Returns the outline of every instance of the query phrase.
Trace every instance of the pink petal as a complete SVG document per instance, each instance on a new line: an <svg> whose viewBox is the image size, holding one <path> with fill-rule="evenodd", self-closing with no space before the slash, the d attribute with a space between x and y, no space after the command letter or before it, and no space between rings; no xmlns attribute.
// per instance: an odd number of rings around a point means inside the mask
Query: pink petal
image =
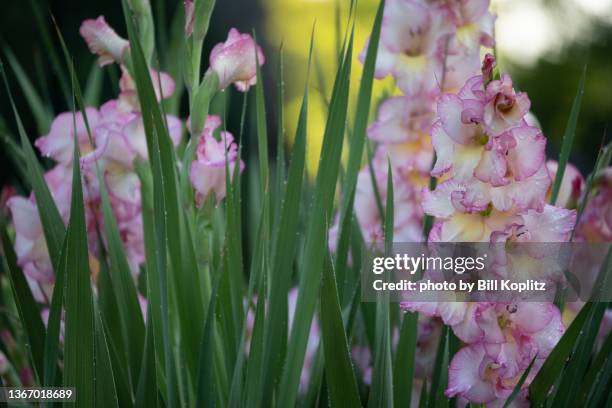
<svg viewBox="0 0 612 408"><path fill-rule="evenodd" d="M484 348L481 344L477 343L463 348L453 357L449 367L448 382L448 387L444 394L450 397L460 395L473 402L478 403L487 403L495 399L495 394L492 384L482 380L480 376L480 366L485 356Z"/></svg>
<svg viewBox="0 0 612 408"><path fill-rule="evenodd" d="M531 238L531 242L541 242L545 243L560 242L566 242L575 226L576 218L576 211L556 207L546 204L541 213L534 210L529 210L522 216L525 226L529 232Z"/></svg>
<svg viewBox="0 0 612 408"><path fill-rule="evenodd" d="M528 127L521 127L510 130L510 133L516 142L516 146L508 150L507 155L508 165L514 176L515 180L520 181L524 180L532 175L541 168L545 160L545 152L546 140L538 128Z"/></svg>
<svg viewBox="0 0 612 408"><path fill-rule="evenodd" d="M30 200L19 196L14 196L7 201L7 206L11 212L13 224L17 234L21 235L30 240L35 240L42 237L42 227L40 223L38 211L36 204Z"/></svg>
<svg viewBox="0 0 612 408"><path fill-rule="evenodd" d="M445 94L439 99L438 106L438 112L443 128L448 136L457 143L465 145L471 143L477 130L477 125L463 123L462 116L464 108L462 100L458 96L450 94Z"/></svg>

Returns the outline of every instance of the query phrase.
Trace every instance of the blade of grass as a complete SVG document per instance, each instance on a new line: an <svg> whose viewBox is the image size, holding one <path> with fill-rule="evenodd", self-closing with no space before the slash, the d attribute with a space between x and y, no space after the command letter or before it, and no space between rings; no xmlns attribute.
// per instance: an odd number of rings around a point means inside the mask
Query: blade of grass
<svg viewBox="0 0 612 408"><path fill-rule="evenodd" d="M514 400L518 395L520 393L521 389L525 382L533 366L533 365L536 360L537 356L532 359L532 360L526 369L521 376L518 382L515 386L512 392L505 402L502 408L509 408Z"/></svg>
<svg viewBox="0 0 612 408"><path fill-rule="evenodd" d="M98 288L97 304L105 335L115 382L117 396L120 406L128 405L132 405L132 386L129 380L128 368L126 365L126 354L121 329L121 325L117 303L113 289L107 259L107 255L103 243L101 234L98 233L98 244L100 249L99 258L99 269L97 282Z"/></svg>
<svg viewBox="0 0 612 408"><path fill-rule="evenodd" d="M126 23L127 24L134 62L134 71L138 71L138 75L134 73L142 111L153 182L153 198L155 249L157 270L159 278L162 336L165 352L166 398L166 402L170 408L178 405L178 400L174 356L172 350L172 341L170 335L169 316L170 304L169 299L167 251L170 246L168 242L168 212L166 208L166 201L171 199L165 195L165 183L172 183L166 177L162 163L160 141L163 137L163 128L161 136L158 132L161 128L157 122L161 121L161 114L151 106L155 98L143 53L136 35L133 21L124 0L123 5ZM181 250L173 246L170 257L177 257ZM174 227L178 227L177 216L173 214ZM173 236L174 240L179 241L178 234ZM170 170L169 178L172 178L172 170Z"/></svg>
<svg viewBox="0 0 612 408"><path fill-rule="evenodd" d="M372 29L371 33L359 89L352 136L350 140L350 144L348 164L346 170L345 182L343 191L345 197L350 197L351 193L355 188L357 180L357 176L363 159L363 150L366 137L366 129L368 121L371 101L372 97L372 89L376 58L377 55L384 9L384 1L380 1ZM346 204L342 212L343 214L348 212Z"/></svg>
<svg viewBox="0 0 612 408"><path fill-rule="evenodd" d="M4 225L0 232L0 239L2 246L2 252L5 265L5 270L7 270L15 302L27 341L25 345L32 362L32 366L36 377L42 382L44 367L44 353L45 331L38 308L22 270L18 267L16 256Z"/></svg>
<svg viewBox="0 0 612 408"><path fill-rule="evenodd" d="M594 359L592 364L582 382L581 391L580 389L579 405L584 405L590 393L592 393L595 386L604 374L606 366L612 358L612 331L607 336L601 348ZM605 384L608 381L604 381Z"/></svg>
<svg viewBox="0 0 612 408"><path fill-rule="evenodd" d="M156 363L154 339L154 331L151 318L152 307L150 301L147 306L147 318L145 340L142 361L142 366L140 370L140 376L137 387L135 407L141 408L158 407L158 387L156 379Z"/></svg>
<svg viewBox="0 0 612 408"><path fill-rule="evenodd" d="M176 301L181 332L180 341L188 370L186 374L193 380L197 374L197 359L203 328L191 325L192 321L204 321L204 303L199 280L198 265L191 252L184 250L192 247L179 202L176 170L175 153L162 112L158 104L141 44L139 42L134 23L125 1L123 3L132 53L132 68L141 107L154 183L154 207L156 215L156 243L159 259L157 263L159 269L163 269L162 280L167 282L167 276L172 277L173 289L177 292ZM167 274L166 247L169 255L172 275ZM165 282L162 286L162 295L166 286L166 291L168 287ZM167 366L166 375L170 374Z"/></svg>
<svg viewBox="0 0 612 408"><path fill-rule="evenodd" d="M606 303L595 303L595 305L587 317L583 331L578 340L567 364L561 374L561 381L557 389L552 403L554 407L573 407L577 406L576 401L579 395L576 389L581 383L575 379L583 378L588 364L591 359L591 354L606 306Z"/></svg>
<svg viewBox="0 0 612 408"><path fill-rule="evenodd" d="M262 393L264 380L263 375L264 364L263 362L264 340L265 342L264 330L266 307L266 290L265 286L267 277L265 273L266 269L265 242L261 251L265 253L261 257L261 266L255 277L258 281L258 292L260 295L255 310L255 317L248 362L246 380L246 392L244 398L244 406L253 407L257 407L261 406ZM262 229L266 229L265 223L262 223ZM264 207L263 212L267 212L267 208Z"/></svg>
<svg viewBox="0 0 612 408"><path fill-rule="evenodd" d="M42 8L35 0L29 0L30 8L34 16L34 20L47 55L50 61L50 66L59 82L59 84L63 94L65 102L69 104L72 97L69 85L69 81L61 67L60 58L53 44L52 36L47 24L43 15Z"/></svg>
<svg viewBox="0 0 612 408"><path fill-rule="evenodd" d="M257 70L256 73L257 75L255 89L255 96L256 100L255 104L256 114L256 124L258 145L260 184L262 193L268 189L269 175L269 167L268 162L269 158L268 151L268 139L264 89L263 78L261 74L261 68L259 64L259 58L257 50L254 50ZM255 32L253 32L253 37L257 43L257 38Z"/></svg>
<svg viewBox="0 0 612 408"><path fill-rule="evenodd" d="M529 389L529 397L534 407L540 407L548 395L550 388L560 375L559 368L563 366L565 362L570 355L578 338L582 331L588 316L594 305L593 303L587 303L581 310L552 351L544 363L531 383Z"/></svg>
<svg viewBox="0 0 612 408"><path fill-rule="evenodd" d="M431 386L427 406L430 407L443 407L448 406L448 399L445 395L444 392L447 387L449 358L449 336L450 331L448 326L445 326L442 337L441 337L435 360Z"/></svg>
<svg viewBox="0 0 612 408"><path fill-rule="evenodd" d="M204 326L204 335L202 339L199 361L197 388L197 393L196 406L201 407L214 407L217 399L215 395L217 391L214 376L213 344L215 325L215 307L217 299L217 291L218 283L215 283L212 290L205 323Z"/></svg>
<svg viewBox="0 0 612 408"><path fill-rule="evenodd" d="M282 206L282 198L284 193L285 169L285 154L284 150L285 138L284 100L284 76L283 53L283 43L279 48L279 53L277 67L277 92L276 105L277 125L276 150L275 191L272 212L273 214L280 213ZM279 229L280 218L275 218L273 227L274 239L277 239L276 234Z"/></svg>
<svg viewBox="0 0 612 408"><path fill-rule="evenodd" d="M300 203L304 181L308 111L308 87L313 38L311 34L309 58L306 82L292 152L288 173L287 186L284 192L280 213L280 221L273 254L273 263L270 276L269 293L270 310L276 311L274 314L269 314L266 322L265 333L264 368L264 406L270 405L274 388L277 384L281 371L286 348L286 342L288 326L287 297L292 276L292 266L298 242L297 230L299 221Z"/></svg>
<svg viewBox="0 0 612 408"><path fill-rule="evenodd" d="M141 363L142 350L145 343L145 330L135 285L131 275L130 268L123 247L116 220L112 210L104 176L96 161L96 170L100 192L101 205L107 241L106 245L109 258L109 275L118 308L123 347L130 374L128 378L131 387L135 393ZM56 26L57 33L62 48L74 90L74 94L85 123L90 141L93 145L93 139L85 104L70 55L60 29ZM114 316L105 320L116 318Z"/></svg>
<svg viewBox="0 0 612 408"><path fill-rule="evenodd" d="M259 406L261 399L263 375L263 351L265 306L267 302L267 298L265 290L265 273L268 263L268 251L267 247L269 230L268 228L269 222L268 216L269 194L266 193L259 220L256 245L251 262L249 282L246 298L247 305L245 313L249 314L250 304L256 304L254 327L252 331L246 385L246 392L244 396L251 406ZM243 393L244 370L246 357L244 352L247 339L247 326L243 325L240 332L240 341L238 349L238 355L233 375L230 393L230 406L240 406L244 404ZM254 298L256 292L259 297Z"/></svg>
<svg viewBox="0 0 612 408"><path fill-rule="evenodd" d="M607 303L601 301L603 293L609 293L609 280L612 279L611 275L612 269L612 248L609 248L594 285L593 293L590 295L594 305L587 315L585 324L573 349L572 354L562 374L560 383L553 400L553 404L560 407L571 406L575 406L579 396L579 389L575 390L580 384L574 379L584 377L588 365L591 359L591 355L597 336L604 313L607 307Z"/></svg>
<svg viewBox="0 0 612 408"><path fill-rule="evenodd" d="M160 272L157 265L157 260L155 236L155 229L153 201L153 189L150 171L147 165L142 162L137 162L135 167L141 182L141 189L144 239L146 276L147 287L146 291L148 303L151 305L149 317L150 316L153 333L153 340L155 348L156 368L156 379L163 400L167 400L167 388L165 385L165 371L166 353L170 351L166 348L170 345L164 341L164 324L165 314L162 301Z"/></svg>
<svg viewBox="0 0 612 408"><path fill-rule="evenodd" d="M414 376L414 368L416 349L418 315L415 313L405 313L402 321L395 359L393 376L394 386L394 405L398 407L407 407L411 405L412 391L412 380Z"/></svg>
<svg viewBox="0 0 612 408"><path fill-rule="evenodd" d="M278 402L280 406L293 406L297 395L300 373L302 368L308 336L317 299L317 291L320 284L321 268L325 249L326 220L331 218L336 182L338 176L347 112L353 41L353 34L351 34L343 63L338 71L331 100L329 115L324 134L320 162L314 192L313 206L310 215L310 221L306 235L306 242L304 252L304 273L301 278L296 310L284 368L284 373L280 385Z"/></svg>
<svg viewBox="0 0 612 408"><path fill-rule="evenodd" d="M4 47L3 51L14 73L29 106L37 125L38 134L43 134L47 132L52 120L52 115L47 106L41 98L32 83L14 55L9 48Z"/></svg>
<svg viewBox="0 0 612 408"><path fill-rule="evenodd" d="M117 392L115 385L115 379L112 368L110 355L99 310L95 310L95 369L96 375L95 379L96 391L96 406L105 407L119 407Z"/></svg>
<svg viewBox="0 0 612 408"><path fill-rule="evenodd" d="M66 230L60 214L55 204L52 196L45 181L41 167L37 160L36 155L27 136L20 117L15 105L3 65L0 59L0 71L2 75L19 133L22 151L25 157L29 180L33 190L39 212L44 234L51 260L55 270L57 271L59 257Z"/></svg>
<svg viewBox="0 0 612 408"><path fill-rule="evenodd" d="M69 224L66 236L66 260L64 273L66 281L65 294L65 320L64 375L63 381L64 386L75 387L78 391L76 398L76 407L92 407L95 403L95 359L94 318L93 301L90 277L89 258L85 220L85 213L81 180L79 151L75 135L71 208Z"/></svg>
<svg viewBox="0 0 612 408"><path fill-rule="evenodd" d="M103 79L103 71L96 64L92 64L87 80L85 87L84 92L83 98L85 106L98 106L100 103L100 96L102 91Z"/></svg>
<svg viewBox="0 0 612 408"><path fill-rule="evenodd" d="M0 59L0 69L17 125L21 144L21 150L25 157L28 179L34 193L48 251L56 276L56 282L52 300L47 332L45 339L45 352L44 377L43 384L50 386L56 386L57 360L59 353L59 336L61 313L64 295L64 272L65 266L60 264L60 260L65 252L65 246L66 228L44 178L42 170L27 136L20 117L15 105L3 65Z"/></svg>
<svg viewBox="0 0 612 408"><path fill-rule="evenodd" d="M350 356L347 339L343 323L335 276L331 259L328 252L325 260L322 277L322 285L320 295L320 310L325 311L321 315L321 326L323 347L325 355L325 374L331 407L360 407L360 398Z"/></svg>
<svg viewBox="0 0 612 408"><path fill-rule="evenodd" d="M393 379L391 355L391 338L389 296L388 292L379 292L376 304L376 332L377 334L375 343L374 366L372 377L372 383L370 392L368 405L380 407L394 407L393 394ZM388 162L386 209L384 216L385 223L384 226L384 240L385 254L392 254L394 226L394 195L392 171L390 162Z"/></svg>
<svg viewBox="0 0 612 408"><path fill-rule="evenodd" d="M583 95L586 76L586 66L585 64L579 83L577 92L573 102L569 117L563 137L560 155L558 161L558 167L553 185L550 203L552 204L556 203L557 198L567 163L571 152Z"/></svg>

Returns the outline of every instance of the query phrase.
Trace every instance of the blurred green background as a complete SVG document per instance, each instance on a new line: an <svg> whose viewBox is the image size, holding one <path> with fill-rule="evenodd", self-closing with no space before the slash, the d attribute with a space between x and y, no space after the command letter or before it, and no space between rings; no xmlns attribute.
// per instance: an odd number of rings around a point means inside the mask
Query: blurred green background
<svg viewBox="0 0 612 408"><path fill-rule="evenodd" d="M589 172L606 131L612 123L612 0L493 0L492 8L498 15L496 30L501 69L512 74L516 87L529 93L533 113L537 116L548 139L548 156L556 157L580 74L584 66L588 64L586 88L571 160L585 173ZM321 134L326 113L325 100L332 85L338 42L344 28L349 2L344 0L218 0L205 50L224 39L231 26L245 32L256 30L268 59L264 69L270 135L275 135L277 106L276 85L278 51L282 43L286 87L284 97L287 137L291 139L305 77L305 69L310 33L315 23L315 58L318 69L312 74L309 143L309 164L312 172L318 160ZM82 20L103 15L121 35L125 34L120 0L3 0L0 16L0 44L4 61L7 49L12 51L42 97L53 105L56 113L68 110L44 40L43 32L54 33L51 16L55 18L74 57L80 81L84 84L94 61L77 31ZM151 0L160 39L171 33L175 14L183 2L175 0ZM357 10L356 51L360 50L370 30L377 0L361 0ZM33 139L40 135L14 75L9 69L9 79L29 135ZM233 91L229 94L228 129L238 134L242 96ZM14 122L6 94L2 87L0 102L0 132L14 132ZM0 151L0 186L14 178L6 151L3 147ZM110 75L105 75L101 101L116 97L115 88ZM389 80L376 83L375 93L393 90L393 84ZM357 81L362 71L355 53L353 80ZM167 56L163 41L159 40L161 63ZM40 25L32 7L38 7ZM186 116L183 102L181 112ZM55 41L52 46L59 50Z"/></svg>

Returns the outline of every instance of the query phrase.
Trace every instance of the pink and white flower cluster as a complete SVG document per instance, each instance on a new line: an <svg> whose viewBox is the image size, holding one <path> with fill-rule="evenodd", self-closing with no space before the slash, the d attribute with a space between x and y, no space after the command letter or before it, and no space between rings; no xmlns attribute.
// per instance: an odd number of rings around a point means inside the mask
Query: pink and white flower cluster
<svg viewBox="0 0 612 408"><path fill-rule="evenodd" d="M529 125L526 119L530 105L527 94L514 91L509 75L494 76L491 67L495 62L492 56L486 57L482 75L471 77L457 94L445 94L438 99L437 116L431 130L432 141L437 159L431 174L443 180L434 191L423 190L423 210L437 218L428 238L433 242L526 242L547 243L568 241L576 221L576 211L547 204L551 179L545 160L545 139L540 129ZM559 310L551 303L458 303L452 302L426 303L404 302L405 309L440 317L466 345L453 358L449 371L448 396L460 396L474 403L496 404L508 397L524 371L535 357L534 366L525 384L529 383L564 331ZM563 201L569 202L575 188L580 188L581 177L571 181L569 192L565 182ZM520 395L519 403L527 403L525 386ZM550 171L557 170L550 164Z"/></svg>
<svg viewBox="0 0 612 408"><path fill-rule="evenodd" d="M44 176L55 203L65 223L68 221L70 209L73 153L75 138L80 152L89 249L92 261L98 254L98 244L97 229L105 240L101 207L100 188L97 172L98 167L105 184L127 258L134 277L138 274L140 265L144 262L144 245L140 181L134 167L136 159L146 160L148 155L143 122L134 82L124 65L121 65L122 75L119 83L120 93L117 99L108 101L99 108L88 107L85 111L86 117L81 113L65 112L58 115L52 122L49 133L37 139L35 145L43 156L51 159L57 163ZM54 281L54 274L44 236L34 196L26 197L14 196L7 201L16 233L15 248L19 264L23 269L38 301L47 303ZM102 56L108 54L100 48L122 42L115 38L116 34L101 17L96 20L86 20L80 30L91 49ZM156 91L159 98L171 96L174 91L174 82L169 75L151 70L153 82L162 85ZM182 123L176 116L167 115L166 119L172 142L177 145L181 137ZM89 126L90 134L87 128L85 118Z"/></svg>
<svg viewBox="0 0 612 408"><path fill-rule="evenodd" d="M495 18L488 10L489 0L466 0L455 2L431 2L419 0L388 0L385 6L375 70L375 78L393 77L401 95L388 98L380 105L376 121L370 125L367 132L370 139L377 144L372 164L376 186L385 207L388 162L391 162L395 200L394 236L396 241L411 242L423 240L422 233L423 212L421 208L422 190L428 183L433 154L430 132L437 112L436 101L444 91L451 91L477 73L480 66L480 48L494 46L493 25ZM379 210L369 168L365 166L359 175L355 200L355 212L367 242L380 242L382 235ZM359 56L364 62L368 45Z"/></svg>
<svg viewBox="0 0 612 408"><path fill-rule="evenodd" d="M44 176L55 203L65 223L69 219L72 175L71 169L75 138L80 152L90 257L94 272L99 248L97 231L101 231L103 243L105 239L102 216L98 168L109 195L112 210L132 273L136 276L144 259L144 245L140 180L135 170L135 161L148 159L146 135L135 83L126 64L130 50L129 42L118 35L101 16L94 20L86 20L82 23L80 31L91 52L99 56L98 63L101 67L114 62L120 64L122 74L119 83L120 93L116 99L106 102L99 108L87 107L85 114L66 112L59 115L52 122L49 133L37 139L35 145L43 156L57 162ZM55 278L34 196L26 197L12 196L6 200L15 230L15 249L20 267L24 270L36 299L42 303L48 303ZM210 116L199 140L196 157L190 168L190 177L196 192L196 200L199 205L210 195L214 195L218 203L225 195L225 163L227 158L232 173L237 158L237 147L230 132L221 132L221 139L217 140L212 132L221 124L219 117ZM221 90L233 82L243 92L256 82L256 51L260 65L264 62L264 56L251 37L231 29L227 43L216 45L210 58L211 68L219 77ZM173 95L175 88L175 82L168 74L149 69L158 102ZM182 121L174 116L168 114L165 118L172 144L178 145L182 135ZM245 164L239 162L241 171Z"/></svg>
<svg viewBox="0 0 612 408"><path fill-rule="evenodd" d="M386 4L375 73L378 79L392 75L402 95L389 98L380 105L377 120L368 128L368 137L378 144L372 163L374 180L384 205L388 161L392 166L395 197L395 241L420 241L424 214L434 217L435 223L427 239L433 242L563 242L568 240L576 220L575 210L549 205L552 165L547 168L545 157L546 140L539 128L531 125L529 97L515 90L509 74L498 75L494 56L488 54L481 65L480 47L492 47L495 16L488 11L489 0L469 0L432 2L414 0L388 0ZM461 397L475 403L496 403L508 397L524 370L536 358L527 385L564 331L558 309L549 303L427 303L405 302L403 308L443 320L465 344L453 359L450 368L447 395ZM354 210L367 242L381 242L382 230L370 171L366 166L359 175ZM564 205L580 195L582 178L578 177L563 185L557 203ZM431 192L427 186L430 175L438 179L438 186ZM524 390L518 402L526 402ZM430 168L435 152L436 162Z"/></svg>

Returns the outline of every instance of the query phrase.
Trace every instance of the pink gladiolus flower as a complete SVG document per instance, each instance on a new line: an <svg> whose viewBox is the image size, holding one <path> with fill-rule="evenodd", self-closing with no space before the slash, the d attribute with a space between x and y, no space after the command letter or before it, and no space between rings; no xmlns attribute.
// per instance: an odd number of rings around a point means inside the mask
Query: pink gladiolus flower
<svg viewBox="0 0 612 408"><path fill-rule="evenodd" d="M382 143L399 143L415 141L428 132L431 125L434 114L434 107L431 99L422 97L420 98L411 98L399 96L390 98L383 102L379 108L377 121L368 127L368 134L370 138Z"/></svg>
<svg viewBox="0 0 612 408"><path fill-rule="evenodd" d="M546 303L532 303L526 302L517 304L479 304L474 307L474 313L468 316L470 329L468 338L460 337L470 345L459 351L454 357L449 369L449 386L445 393L449 396L460 395L472 402L479 403L488 403L498 399L507 399L522 374L534 357L536 362L525 384L526 388L536 374L541 365L559 340L564 330L559 311L554 305ZM454 330L459 337L467 332Z"/></svg>
<svg viewBox="0 0 612 408"><path fill-rule="evenodd" d="M7 204L12 216L12 219L16 234L15 241L15 249L18 264L23 270L25 274L34 280L46 283L50 283L54 281L53 269L50 260L37 208L33 200L22 197L16 196L8 200Z"/></svg>
<svg viewBox="0 0 612 408"><path fill-rule="evenodd" d="M456 42L456 46L466 48L469 50L478 50L481 45L491 48L495 45L494 34L494 25L496 17L488 11L490 0L462 0L449 2L446 6L450 10L452 20L456 27L456 34L454 38Z"/></svg>
<svg viewBox="0 0 612 408"><path fill-rule="evenodd" d="M516 93L512 86L512 81L509 75L503 73L500 80L494 80L487 84L485 97L486 101L484 112L484 121L492 135L496 135L512 127L520 124L530 109L530 102L526 93L522 92Z"/></svg>
<svg viewBox="0 0 612 408"><path fill-rule="evenodd" d="M421 93L435 92L442 77L442 65L445 39L452 33L453 28L449 21L449 13L442 9L432 9L417 1L407 0L396 0L387 2L384 13L380 44L376 64L376 77L380 79L390 74L395 78L398 87L407 95L411 96ZM365 49L360 56L361 61L365 60Z"/></svg>
<svg viewBox="0 0 612 408"><path fill-rule="evenodd" d="M578 201L584 192L585 182L579 170L570 163L567 163L565 169L555 205L567 208L575 207ZM558 165L556 161L550 160L545 163L551 179L554 180L556 176ZM552 189L549 189L547 196L547 201L549 201L552 193Z"/></svg>
<svg viewBox="0 0 612 408"><path fill-rule="evenodd" d="M125 67L121 65L122 75L119 82L120 94L118 100L118 107L121 111L128 112L140 112L140 107L135 82ZM171 76L164 72L159 72L153 69L149 69L151 79L158 102L159 101L171 97L175 90L175 83Z"/></svg>
<svg viewBox="0 0 612 408"><path fill-rule="evenodd" d="M104 66L114 62L119 63L123 63L125 54L129 48L129 42L121 37L108 25L103 16L100 16L96 19L89 19L82 22L80 29L80 33L87 43L90 52L98 55L98 66Z"/></svg>
<svg viewBox="0 0 612 408"><path fill-rule="evenodd" d="M233 137L231 133L224 131L220 131L220 140L217 140L212 133L221 125L221 119L215 115L211 115L207 120L196 150L196 158L193 162L190 169L190 178L193 186L196 191L196 202L200 207L212 193L215 197L218 204L226 195L226 159L229 170L230 178L233 174L238 155L237 146L233 141ZM244 168L244 164L241 160L238 164L241 172Z"/></svg>
<svg viewBox="0 0 612 408"><path fill-rule="evenodd" d="M576 230L578 239L588 242L608 242L612 241L612 167L608 167L600 173L598 184L598 190L596 196L590 199L578 225Z"/></svg>
<svg viewBox="0 0 612 408"><path fill-rule="evenodd" d="M397 242L418 242L422 240L422 220L423 214L418 205L417 190L408 183L403 181L399 174L394 173L394 196L395 200L394 207L394 237ZM357 219L363 232L365 241L372 243L381 243L383 239L383 229L380 219L380 212L377 205L369 169L365 168L359 174L357 184L354 209ZM383 206L385 206L387 187L387 171L385 162L384 167L380 165L375 167L375 174L378 190L381 196Z"/></svg>
<svg viewBox="0 0 612 408"><path fill-rule="evenodd" d="M83 116L81 112L74 113L70 112L60 113L53 121L50 130L48 134L39 138L35 141L35 145L45 157L49 157L61 163L72 163L75 131L77 140L79 144L79 149L82 155L86 154L94 149L90 142L89 137ZM90 127L93 131L99 120L99 112L94 108L86 108L86 112Z"/></svg>
<svg viewBox="0 0 612 408"><path fill-rule="evenodd" d="M249 34L241 34L233 27L229 32L227 40L223 43L217 44L212 50L210 56L210 69L218 75L219 81L219 89L225 89L233 82L239 91L246 92L250 87L256 83L257 77L257 62L262 66L266 60L261 49Z"/></svg>

